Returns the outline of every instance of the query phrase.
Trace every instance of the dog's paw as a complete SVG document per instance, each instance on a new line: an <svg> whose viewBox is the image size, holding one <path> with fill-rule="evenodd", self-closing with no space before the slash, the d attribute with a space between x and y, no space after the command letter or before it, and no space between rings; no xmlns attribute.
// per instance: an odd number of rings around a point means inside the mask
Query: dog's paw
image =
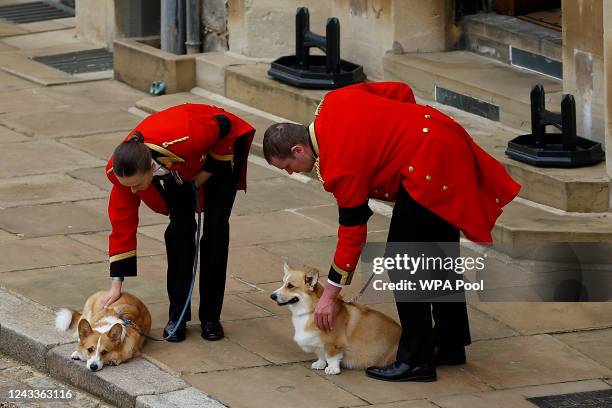
<svg viewBox="0 0 612 408"><path fill-rule="evenodd" d="M325 360L318 360L314 362L313 362L311 366L311 369L317 370L321 370L325 368L327 364Z"/></svg>
<svg viewBox="0 0 612 408"><path fill-rule="evenodd" d="M117 366L121 364L121 361L117 360L109 360L107 363L107 365L112 366Z"/></svg>
<svg viewBox="0 0 612 408"><path fill-rule="evenodd" d="M339 367L329 366L326 368L325 369L325 373L329 375L335 375L340 374L341 370Z"/></svg>
<svg viewBox="0 0 612 408"><path fill-rule="evenodd" d="M71 355L71 359L74 360L80 360L80 355L78 351L74 351Z"/></svg>

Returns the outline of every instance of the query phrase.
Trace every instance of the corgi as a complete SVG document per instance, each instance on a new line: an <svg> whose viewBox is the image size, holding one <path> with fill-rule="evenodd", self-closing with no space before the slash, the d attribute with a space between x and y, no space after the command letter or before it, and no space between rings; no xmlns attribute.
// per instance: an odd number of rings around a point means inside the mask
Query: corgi
<svg viewBox="0 0 612 408"><path fill-rule="evenodd" d="M314 352L318 358L310 367L316 370L322 370L331 375L340 374L340 367L357 369L372 366L385 366L395 361L401 330L400 325L387 315L357 303L346 303L340 296L335 303L333 329L327 333L317 328L314 318L315 307L325 288L318 282L319 274L316 270L305 271L293 270L285 263L284 270L283 285L271 294L271 298L281 306L287 305L292 313L292 322L295 330L293 340L306 352Z"/></svg>
<svg viewBox="0 0 612 408"><path fill-rule="evenodd" d="M56 328L61 331L74 330L79 340L76 350L71 355L72 359L86 361L87 368L92 371L100 371L104 365L118 365L134 357L138 357L145 339L140 333L148 335L151 327L151 315L144 303L135 296L125 292L122 293L120 298L106 309L101 310L102 301L108 292L100 291L90 296L87 300L81 313L64 308L57 310L55 324ZM132 325L126 324L122 319L129 319L137 326L138 330Z"/></svg>

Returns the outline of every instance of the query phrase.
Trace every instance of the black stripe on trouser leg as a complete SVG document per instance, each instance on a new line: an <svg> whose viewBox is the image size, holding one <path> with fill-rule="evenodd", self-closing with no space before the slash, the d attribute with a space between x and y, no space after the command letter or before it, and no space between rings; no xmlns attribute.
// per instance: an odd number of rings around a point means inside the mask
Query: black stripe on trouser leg
<svg viewBox="0 0 612 408"><path fill-rule="evenodd" d="M199 317L201 322L216 321L220 319L225 287L230 232L229 227L229 220L236 193L236 183L232 171L224 171L218 173L214 173L204 186L205 199L203 235L200 244L201 251L200 270L200 298Z"/></svg>
<svg viewBox="0 0 612 408"><path fill-rule="evenodd" d="M192 184L186 183L180 186L171 181L167 181L164 185L165 190L164 197L168 206L170 222L164 234L166 247L168 268L167 273L167 290L170 303L169 308L169 318L174 321L178 320L185 304L191 284L195 251L195 234L196 226L194 205L195 201ZM191 319L191 309L188 305L184 319L185 323Z"/></svg>
<svg viewBox="0 0 612 408"><path fill-rule="evenodd" d="M416 364L433 363L433 350L434 344L444 346L465 345L470 344L469 326L465 302L447 303L407 302L396 302L398 313L402 327L402 333L397 354L398 361ZM404 189L400 188L394 208L387 241L392 242L456 242L458 247L459 237L459 230L413 200ZM436 321L436 327L432 330L432 306L434 317ZM400 276L390 274L390 280L399 280Z"/></svg>

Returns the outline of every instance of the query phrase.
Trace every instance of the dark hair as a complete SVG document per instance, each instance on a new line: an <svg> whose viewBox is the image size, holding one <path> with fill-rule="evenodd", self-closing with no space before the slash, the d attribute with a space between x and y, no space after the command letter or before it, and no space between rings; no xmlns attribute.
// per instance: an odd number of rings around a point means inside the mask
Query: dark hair
<svg viewBox="0 0 612 408"><path fill-rule="evenodd" d="M308 145L308 131L306 126L292 123L278 123L269 127L264 134L263 145L264 156L267 162L271 162L272 157L283 159L294 156L290 148L298 144Z"/></svg>
<svg viewBox="0 0 612 408"><path fill-rule="evenodd" d="M151 162L152 158L150 150L144 143L144 137L140 132L136 131L128 138L116 147L113 154L113 170L116 176L123 177L129 177L138 173L143 173L147 171L151 168Z"/></svg>

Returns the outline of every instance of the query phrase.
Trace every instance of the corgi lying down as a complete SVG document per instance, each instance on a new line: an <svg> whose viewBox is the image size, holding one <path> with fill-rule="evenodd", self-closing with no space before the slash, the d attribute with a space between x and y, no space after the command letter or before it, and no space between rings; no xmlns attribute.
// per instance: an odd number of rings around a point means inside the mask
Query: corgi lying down
<svg viewBox="0 0 612 408"><path fill-rule="evenodd" d="M133 295L123 292L120 298L105 310L99 310L103 299L107 292L101 291L94 294L88 298L81 313L64 308L60 309L56 314L55 324L57 329L63 331L74 330L79 339L76 349L72 355L72 359L86 361L86 367L92 371L101 370L104 365L117 365L139 355L145 339L132 325L126 325L122 319L129 319L136 325L141 333L148 335L151 327L151 316L149 311L142 301Z"/></svg>
<svg viewBox="0 0 612 408"><path fill-rule="evenodd" d="M315 307L325 288L318 282L318 271L306 271L291 270L285 263L284 270L283 286L273 292L270 297L282 306L287 305L292 313L292 322L295 330L294 341L306 352L315 352L319 359L312 364L311 369L324 370L326 374L339 374L341 365L346 368L365 368L371 366L385 366L392 363L395 359L401 331L399 324L385 314L356 303L346 303L339 297L335 305L333 330L327 333L317 328L314 318Z"/></svg>

